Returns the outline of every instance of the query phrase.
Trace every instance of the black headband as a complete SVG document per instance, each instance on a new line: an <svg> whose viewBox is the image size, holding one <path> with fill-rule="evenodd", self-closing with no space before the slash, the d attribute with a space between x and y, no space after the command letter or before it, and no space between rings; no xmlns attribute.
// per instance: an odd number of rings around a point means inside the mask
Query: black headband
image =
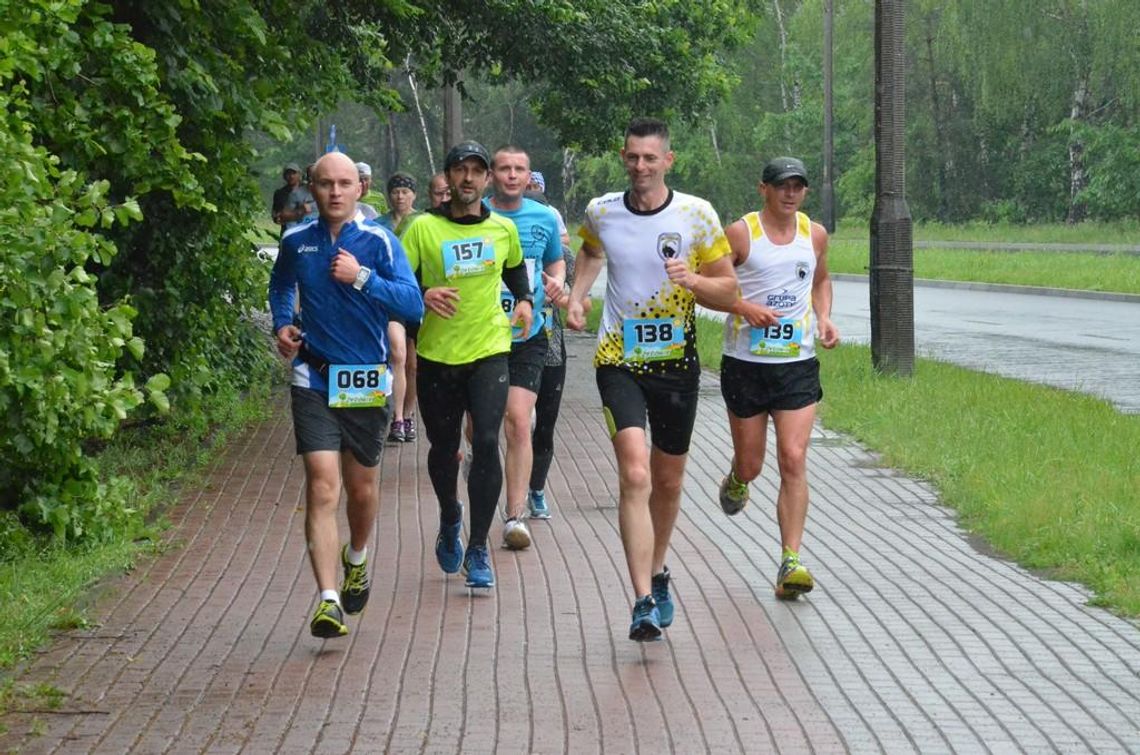
<svg viewBox="0 0 1140 755"><path fill-rule="evenodd" d="M410 189L413 193L416 192L416 183L413 177L404 174L395 174L388 179L386 190L389 193L398 188L405 188Z"/></svg>

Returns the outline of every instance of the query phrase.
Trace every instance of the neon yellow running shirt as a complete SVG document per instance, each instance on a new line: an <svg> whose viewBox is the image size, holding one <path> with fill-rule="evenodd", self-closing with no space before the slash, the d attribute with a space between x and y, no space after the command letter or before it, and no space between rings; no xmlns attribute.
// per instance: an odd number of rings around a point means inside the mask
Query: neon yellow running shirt
<svg viewBox="0 0 1140 755"><path fill-rule="evenodd" d="M430 211L416 217L403 232L402 240L409 263L424 289L443 286L458 289L455 315L446 319L426 307L417 342L417 353L432 361L453 365L467 364L492 355L509 352L511 344L511 328L500 302L501 275L504 267L522 265L523 255L516 227L510 219L488 212L480 219L470 218L471 222L457 222L449 217Z"/></svg>

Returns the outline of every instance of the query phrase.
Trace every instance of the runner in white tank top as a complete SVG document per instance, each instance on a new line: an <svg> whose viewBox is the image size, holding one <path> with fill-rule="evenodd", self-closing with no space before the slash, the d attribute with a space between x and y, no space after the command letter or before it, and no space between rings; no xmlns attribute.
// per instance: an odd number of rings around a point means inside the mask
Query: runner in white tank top
<svg viewBox="0 0 1140 755"><path fill-rule="evenodd" d="M806 456L817 403L822 397L814 343L830 349L838 343L838 331L830 319L832 290L826 264L827 232L798 210L806 195L808 179L802 162L794 158L775 158L764 167L759 191L764 200L763 210L747 215L726 230L742 293L726 321L721 383L734 444L733 463L720 488L720 503L727 514L739 513L748 502L748 484L760 474L765 454L769 413L775 426L780 483L776 506L783 550L775 584L777 597L794 598L813 589L814 579L798 558L808 506Z"/></svg>

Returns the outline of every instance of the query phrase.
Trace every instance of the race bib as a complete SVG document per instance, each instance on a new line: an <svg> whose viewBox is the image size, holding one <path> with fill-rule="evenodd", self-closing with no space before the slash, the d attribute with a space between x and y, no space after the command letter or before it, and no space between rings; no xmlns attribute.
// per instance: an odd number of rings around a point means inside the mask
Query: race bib
<svg viewBox="0 0 1140 755"><path fill-rule="evenodd" d="M763 328L751 328L750 352L754 355L776 357L799 357L803 334L803 320L795 320L788 318L782 318L776 323Z"/></svg>
<svg viewBox="0 0 1140 755"><path fill-rule="evenodd" d="M330 365L328 373L329 395L328 405L332 408L360 408L383 407L387 402L387 396L391 391L392 377L385 364L377 365Z"/></svg>
<svg viewBox="0 0 1140 755"><path fill-rule="evenodd" d="M509 319L513 316L516 299L504 282L501 285L501 291L500 296L502 309ZM528 278L529 290L533 293L535 289L534 285L536 264L536 260L532 258L528 259L524 259L524 263ZM520 327L516 326L512 328L512 341L522 341L527 339L530 334L524 333Z"/></svg>
<svg viewBox="0 0 1140 755"><path fill-rule="evenodd" d="M675 359L683 357L685 346L685 333L682 318L638 318L625 320L623 324L623 357L629 361L651 361Z"/></svg>
<svg viewBox="0 0 1140 755"><path fill-rule="evenodd" d="M495 272L495 256L492 240L488 238L471 238L459 240L451 240L443 242L442 249L443 264L445 275L450 278L475 276Z"/></svg>

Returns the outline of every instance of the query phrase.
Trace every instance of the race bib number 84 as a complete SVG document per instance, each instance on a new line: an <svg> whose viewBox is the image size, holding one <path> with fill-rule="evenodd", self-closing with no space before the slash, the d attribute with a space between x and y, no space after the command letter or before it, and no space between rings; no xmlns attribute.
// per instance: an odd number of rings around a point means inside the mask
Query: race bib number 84
<svg viewBox="0 0 1140 755"><path fill-rule="evenodd" d="M386 405L387 396L391 391L391 374L383 363L379 365L330 365L328 374L329 392L329 407L334 408L359 408L382 407Z"/></svg>

